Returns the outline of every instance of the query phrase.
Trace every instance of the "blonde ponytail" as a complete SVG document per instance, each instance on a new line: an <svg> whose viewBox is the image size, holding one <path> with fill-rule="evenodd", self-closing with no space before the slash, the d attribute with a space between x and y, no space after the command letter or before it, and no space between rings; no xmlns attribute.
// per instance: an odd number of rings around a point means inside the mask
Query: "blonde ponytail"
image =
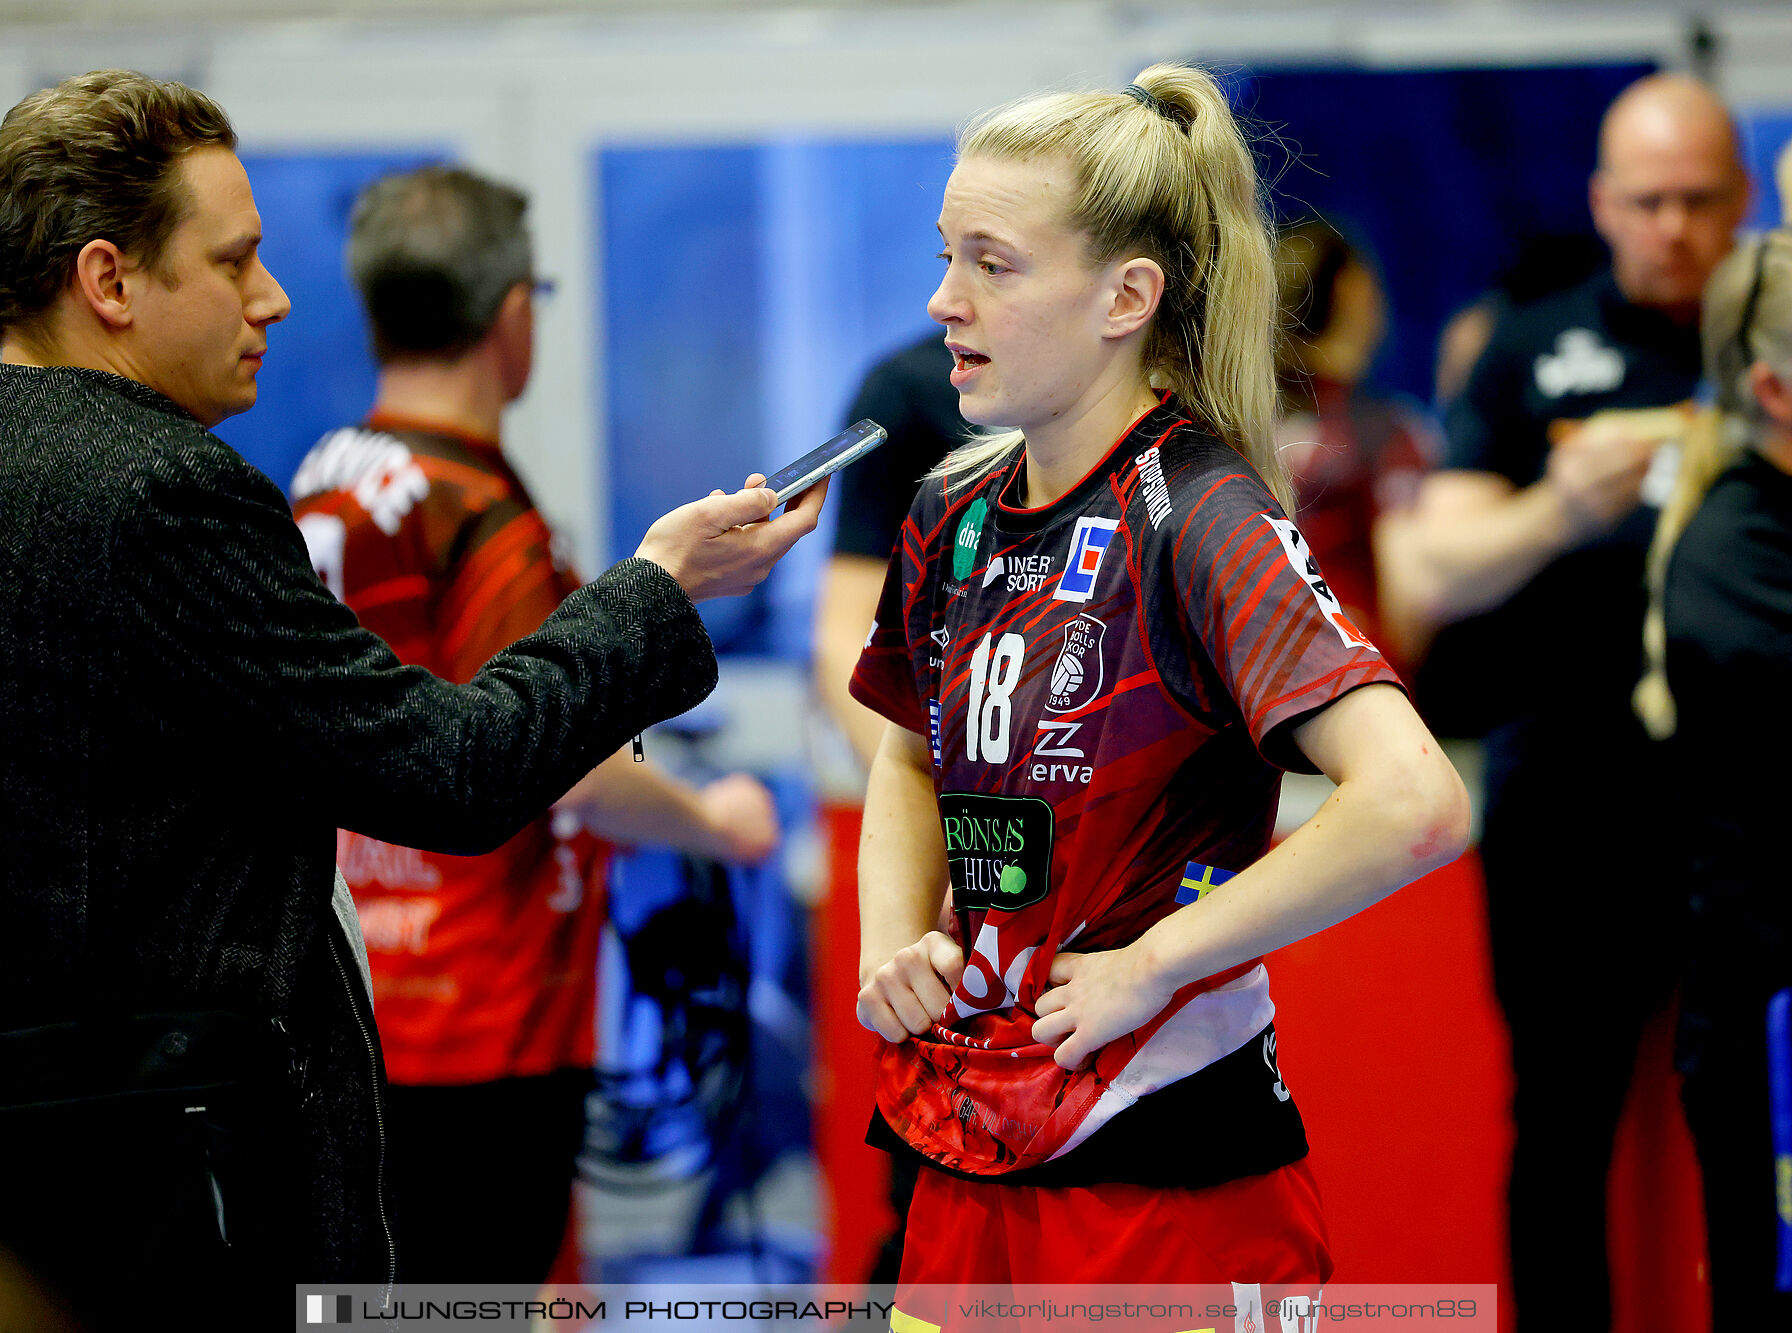
<svg viewBox="0 0 1792 1333"><path fill-rule="evenodd" d="M1677 709L1666 675L1666 638L1663 596L1668 568L1675 545L1716 479L1740 454L1733 419L1713 407L1696 414L1683 439L1679 467L1674 489L1659 517L1647 559L1646 576L1649 598L1643 629L1645 672L1632 694L1632 707L1651 738L1667 740L1677 728Z"/></svg>

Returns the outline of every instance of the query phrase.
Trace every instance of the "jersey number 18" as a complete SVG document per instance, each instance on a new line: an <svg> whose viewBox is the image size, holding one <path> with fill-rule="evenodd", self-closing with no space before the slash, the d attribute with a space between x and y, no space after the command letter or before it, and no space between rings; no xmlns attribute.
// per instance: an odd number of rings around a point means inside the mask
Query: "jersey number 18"
<svg viewBox="0 0 1792 1333"><path fill-rule="evenodd" d="M1005 633L994 644L992 664L993 632L985 634L974 652L970 667L967 710L967 747L969 760L1003 763L1009 756L1012 710L1012 694L1020 679L1026 640L1018 633Z"/></svg>

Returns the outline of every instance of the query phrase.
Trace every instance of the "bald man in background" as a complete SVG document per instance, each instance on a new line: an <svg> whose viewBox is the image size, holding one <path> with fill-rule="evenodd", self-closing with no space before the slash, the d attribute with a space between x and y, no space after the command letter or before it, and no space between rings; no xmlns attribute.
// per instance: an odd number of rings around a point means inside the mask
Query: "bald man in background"
<svg viewBox="0 0 1792 1333"><path fill-rule="evenodd" d="M1643 1027L1670 996L1686 888L1670 873L1672 812L1657 808L1652 749L1628 704L1640 671L1646 549L1672 474L1672 413L1588 420L1609 409L1658 409L1690 400L1701 377L1697 317L1703 283L1729 249L1749 198L1733 123L1724 106L1702 83L1659 74L1630 85L1605 113L1589 197L1594 223L1611 250L1611 268L1577 287L1506 312L1448 417L1445 465L1422 485L1406 585L1422 590L1419 613L1437 625L1479 617L1489 651L1477 702L1486 726L1486 804L1483 843L1496 988L1513 1036L1516 1140L1510 1186L1513 1279L1521 1329L1562 1322L1593 1330L1609 1324L1604 1203L1613 1136Z"/></svg>

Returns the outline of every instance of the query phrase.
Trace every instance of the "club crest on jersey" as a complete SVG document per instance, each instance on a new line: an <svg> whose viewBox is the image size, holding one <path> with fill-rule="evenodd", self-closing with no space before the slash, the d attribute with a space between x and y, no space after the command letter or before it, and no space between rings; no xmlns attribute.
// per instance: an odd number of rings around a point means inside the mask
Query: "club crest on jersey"
<svg viewBox="0 0 1792 1333"><path fill-rule="evenodd" d="M1373 643L1351 623L1323 576L1304 538L1292 521L1263 514L1263 519L1274 530L1291 566L1309 587L1324 616L1334 629L1347 649L1360 648L1374 652L1378 651Z"/></svg>
<svg viewBox="0 0 1792 1333"><path fill-rule="evenodd" d="M1090 601L1103 557L1118 527L1118 520L1084 516L1079 517L1072 536L1065 570L1053 595L1056 600L1083 603Z"/></svg>
<svg viewBox="0 0 1792 1333"><path fill-rule="evenodd" d="M1106 626L1103 622L1086 614L1080 614L1064 626L1064 639L1050 673L1046 711L1056 713L1071 712L1094 700L1100 694L1104 681L1104 671L1102 649Z"/></svg>
<svg viewBox="0 0 1792 1333"><path fill-rule="evenodd" d="M954 540L952 569L954 579L961 581L967 579L975 567L977 555L980 547L982 530L988 506L985 500L979 497L967 508L958 525Z"/></svg>

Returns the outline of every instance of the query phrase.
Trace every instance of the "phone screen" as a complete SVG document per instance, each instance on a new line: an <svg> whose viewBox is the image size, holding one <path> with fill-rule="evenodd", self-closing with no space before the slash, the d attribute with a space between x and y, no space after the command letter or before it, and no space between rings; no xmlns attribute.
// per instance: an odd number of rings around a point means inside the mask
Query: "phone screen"
<svg viewBox="0 0 1792 1333"><path fill-rule="evenodd" d="M813 485L818 481L868 453L887 439L885 428L865 418L766 479L764 485L774 490L780 503Z"/></svg>

